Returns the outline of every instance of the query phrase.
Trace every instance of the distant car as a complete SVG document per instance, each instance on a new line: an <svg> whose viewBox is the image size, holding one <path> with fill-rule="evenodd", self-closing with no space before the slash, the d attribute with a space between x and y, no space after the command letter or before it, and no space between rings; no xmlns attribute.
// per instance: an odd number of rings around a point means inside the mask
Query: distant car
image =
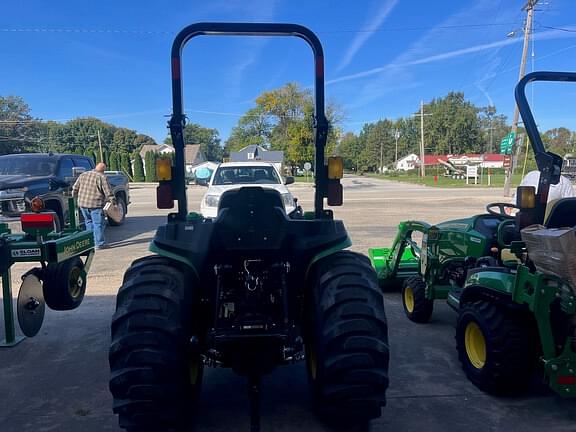
<svg viewBox="0 0 576 432"><path fill-rule="evenodd" d="M221 163L213 173L208 185L208 189L201 202L200 210L203 216L209 218L215 218L218 213L218 207L221 195L226 191L248 186L258 186L264 188L277 190L281 195L286 213L289 214L297 210L293 196L286 186L294 182L293 177L287 177L284 182L278 171L272 164L264 162L229 162L231 163Z"/></svg>

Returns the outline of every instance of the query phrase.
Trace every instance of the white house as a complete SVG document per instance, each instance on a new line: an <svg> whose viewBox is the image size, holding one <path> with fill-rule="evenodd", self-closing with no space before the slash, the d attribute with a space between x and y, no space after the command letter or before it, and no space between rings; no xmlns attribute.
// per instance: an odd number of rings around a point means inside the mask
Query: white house
<svg viewBox="0 0 576 432"><path fill-rule="evenodd" d="M399 159L395 165L395 169L397 170L408 171L416 168L419 160L418 156L413 153Z"/></svg>

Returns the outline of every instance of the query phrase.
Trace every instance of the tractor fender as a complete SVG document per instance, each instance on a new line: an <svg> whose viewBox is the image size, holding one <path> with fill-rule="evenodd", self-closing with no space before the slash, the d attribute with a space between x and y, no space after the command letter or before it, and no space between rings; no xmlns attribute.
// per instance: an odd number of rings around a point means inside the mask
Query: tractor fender
<svg viewBox="0 0 576 432"><path fill-rule="evenodd" d="M486 300L508 305L513 303L512 296L516 275L507 269L499 267L490 268L490 266L469 271L460 298L460 305L479 300Z"/></svg>
<svg viewBox="0 0 576 432"><path fill-rule="evenodd" d="M176 253L171 252L161 247L156 242L152 241L150 245L148 250L160 256L162 256L182 263L189 267L196 277L198 278L199 276L197 269L191 261L185 257Z"/></svg>

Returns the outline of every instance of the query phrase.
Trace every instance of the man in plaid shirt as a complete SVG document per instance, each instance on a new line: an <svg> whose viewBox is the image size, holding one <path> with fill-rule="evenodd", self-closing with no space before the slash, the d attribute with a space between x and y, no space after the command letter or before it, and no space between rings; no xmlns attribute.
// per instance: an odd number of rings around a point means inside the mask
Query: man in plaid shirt
<svg viewBox="0 0 576 432"><path fill-rule="evenodd" d="M104 163L98 163L94 170L82 173L78 178L73 187L73 196L77 198L78 205L83 215L87 230L93 230L96 249L102 249L107 247L104 237L104 215L103 208L107 201L114 202L115 198L107 178L104 173L106 166Z"/></svg>

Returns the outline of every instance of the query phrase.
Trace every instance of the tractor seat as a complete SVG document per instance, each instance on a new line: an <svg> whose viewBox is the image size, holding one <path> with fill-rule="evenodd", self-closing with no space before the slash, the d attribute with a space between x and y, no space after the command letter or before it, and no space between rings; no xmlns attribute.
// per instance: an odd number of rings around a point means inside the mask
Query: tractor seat
<svg viewBox="0 0 576 432"><path fill-rule="evenodd" d="M288 219L286 215L280 193L275 190L258 187L244 187L240 189L227 191L221 196L216 222L220 238L225 246L230 249L278 249L284 239L287 228Z"/></svg>
<svg viewBox="0 0 576 432"><path fill-rule="evenodd" d="M550 228L575 227L576 223L576 197L572 197L570 198L565 198L552 201L547 205L545 220L545 227Z"/></svg>

